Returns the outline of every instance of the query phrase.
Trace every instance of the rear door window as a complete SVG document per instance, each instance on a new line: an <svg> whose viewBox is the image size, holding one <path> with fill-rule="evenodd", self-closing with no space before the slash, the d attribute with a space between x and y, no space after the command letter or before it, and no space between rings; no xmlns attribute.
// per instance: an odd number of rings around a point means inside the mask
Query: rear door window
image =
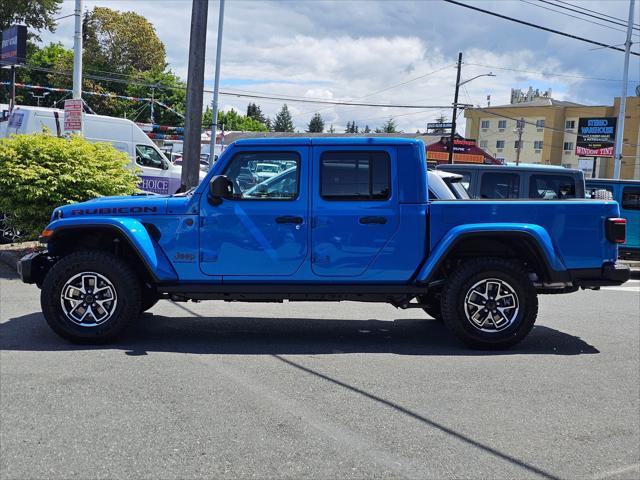
<svg viewBox="0 0 640 480"><path fill-rule="evenodd" d="M567 175L531 174L529 184L529 198L538 199L551 199L549 200L559 199L576 198L576 187L574 177Z"/></svg>
<svg viewBox="0 0 640 480"><path fill-rule="evenodd" d="M640 210L640 187L626 187L623 189L622 204L622 208L630 210Z"/></svg>
<svg viewBox="0 0 640 480"><path fill-rule="evenodd" d="M520 175L516 173L498 172L484 172L481 177L480 194L480 198L491 199L500 199L519 198L519 194L520 190L519 186L520 182Z"/></svg>
<svg viewBox="0 0 640 480"><path fill-rule="evenodd" d="M321 159L321 186L320 193L323 198L329 200L386 200L391 196L390 163L389 155L383 151L367 151L363 152L349 151L329 151L322 154Z"/></svg>

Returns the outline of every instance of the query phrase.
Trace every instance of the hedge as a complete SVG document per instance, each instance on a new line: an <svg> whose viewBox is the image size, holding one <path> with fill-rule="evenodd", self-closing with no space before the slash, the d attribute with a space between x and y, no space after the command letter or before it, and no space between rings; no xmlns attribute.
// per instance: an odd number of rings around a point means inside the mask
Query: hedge
<svg viewBox="0 0 640 480"><path fill-rule="evenodd" d="M46 132L29 135L15 135L0 140L0 211L8 214L9 222L20 231L25 240L36 238L49 221L53 209L61 205L85 201L99 196L126 195L136 192L139 180L135 172L128 168L130 164L128 156L118 151L110 143L92 143L79 136L60 138Z"/></svg>

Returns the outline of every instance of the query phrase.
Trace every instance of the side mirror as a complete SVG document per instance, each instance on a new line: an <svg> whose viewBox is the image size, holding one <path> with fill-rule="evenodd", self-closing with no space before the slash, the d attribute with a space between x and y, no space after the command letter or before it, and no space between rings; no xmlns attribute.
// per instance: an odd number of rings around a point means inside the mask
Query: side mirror
<svg viewBox="0 0 640 480"><path fill-rule="evenodd" d="M169 169L169 165L168 163L163 161L162 164L162 168L163 170L167 170Z"/></svg>
<svg viewBox="0 0 640 480"><path fill-rule="evenodd" d="M233 194L233 186L231 181L224 175L214 176L209 185L209 190L208 199L211 204L215 206L221 204L223 199L227 199L232 198Z"/></svg>

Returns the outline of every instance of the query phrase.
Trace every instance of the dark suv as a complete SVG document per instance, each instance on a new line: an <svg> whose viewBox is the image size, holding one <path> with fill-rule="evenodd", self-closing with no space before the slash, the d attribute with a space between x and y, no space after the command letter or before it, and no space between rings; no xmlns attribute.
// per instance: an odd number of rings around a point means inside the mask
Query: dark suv
<svg viewBox="0 0 640 480"><path fill-rule="evenodd" d="M489 199L509 199L524 198L553 200L585 197L585 184L583 171L575 169L569 169L564 167L532 164L511 165L457 164L438 165L437 169L459 174L463 176L462 182L472 198Z"/></svg>

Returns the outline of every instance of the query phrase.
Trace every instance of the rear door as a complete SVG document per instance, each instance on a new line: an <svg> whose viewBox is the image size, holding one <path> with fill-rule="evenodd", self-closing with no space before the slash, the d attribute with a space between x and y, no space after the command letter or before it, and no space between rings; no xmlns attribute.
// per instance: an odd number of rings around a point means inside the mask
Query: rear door
<svg viewBox="0 0 640 480"><path fill-rule="evenodd" d="M219 205L212 205L204 194L200 204L201 226L200 231L201 271L209 275L223 275L225 281L234 279L241 280L243 276L284 277L291 276L301 267L307 256L309 227L308 158L309 147L284 146L275 150L254 147L238 150L227 165L223 173L234 185L233 199L224 199ZM262 181L251 175L259 163L267 163L274 166L279 173Z"/></svg>
<svg viewBox="0 0 640 480"><path fill-rule="evenodd" d="M312 212L313 216L311 240L312 248L312 271L320 277L355 277L363 274L390 240L398 226L397 187L393 181L397 177L396 150L394 146L381 146L374 148L331 146L315 146L313 150L313 163L312 183L313 195Z"/></svg>

